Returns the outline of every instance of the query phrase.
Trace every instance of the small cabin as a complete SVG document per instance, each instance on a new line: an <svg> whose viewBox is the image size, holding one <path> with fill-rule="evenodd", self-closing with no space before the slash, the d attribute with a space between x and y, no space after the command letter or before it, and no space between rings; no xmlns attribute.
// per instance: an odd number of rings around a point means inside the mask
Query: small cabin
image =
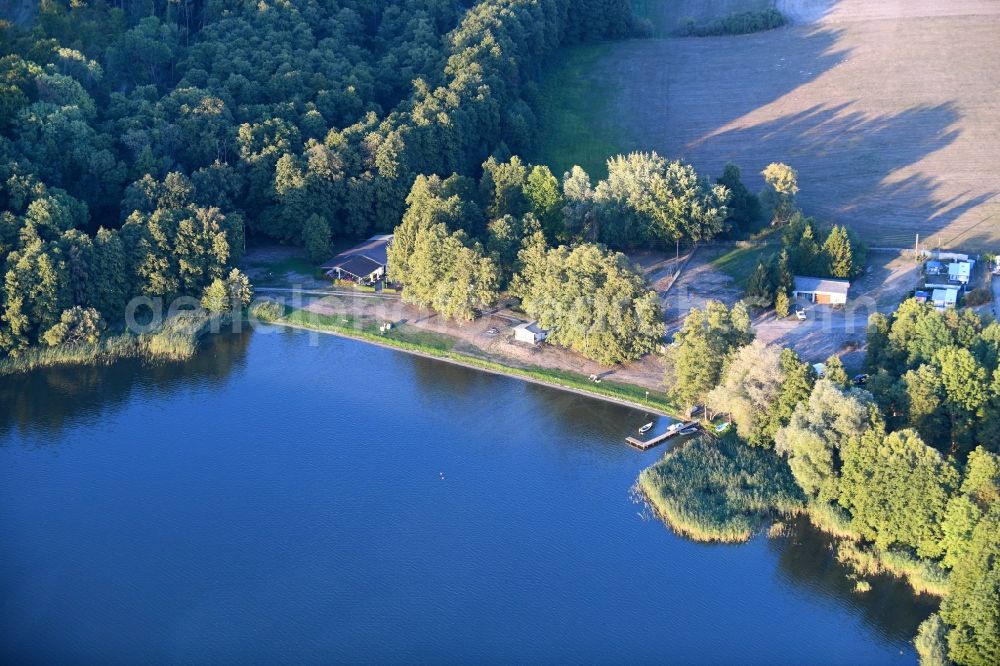
<svg viewBox="0 0 1000 666"><path fill-rule="evenodd" d="M850 283L845 280L798 276L794 276L794 286L793 297L797 299L806 299L813 303L839 305L846 304Z"/></svg>
<svg viewBox="0 0 1000 666"><path fill-rule="evenodd" d="M529 344L536 345L545 340L547 333L539 327L537 321L533 321L520 324L514 328L514 337L515 341Z"/></svg>
<svg viewBox="0 0 1000 666"><path fill-rule="evenodd" d="M386 277L387 257L387 250L393 239L392 233L374 236L363 243L341 253L322 265L322 269L327 276L333 279L354 281L360 284L372 285Z"/></svg>

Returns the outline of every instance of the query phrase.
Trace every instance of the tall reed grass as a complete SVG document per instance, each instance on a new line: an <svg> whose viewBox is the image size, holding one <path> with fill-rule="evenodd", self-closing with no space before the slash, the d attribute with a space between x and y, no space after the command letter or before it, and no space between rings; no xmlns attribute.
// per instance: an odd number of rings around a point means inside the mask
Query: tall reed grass
<svg viewBox="0 0 1000 666"><path fill-rule="evenodd" d="M201 309L181 312L167 318L157 330L138 335L128 332L108 337L95 344L77 344L52 347L33 347L21 352L16 356L0 360L0 376L27 372L38 368L62 365L90 365L109 364L125 358L138 358L147 361L182 361L191 358L197 350L198 340L212 329L218 330L232 321L230 315L216 318Z"/></svg>
<svg viewBox="0 0 1000 666"><path fill-rule="evenodd" d="M672 449L657 463L641 472L636 485L655 512L676 532L698 541L742 542L750 539L769 517L800 512L805 506L804 498L784 462L772 451L746 445L733 436L718 440L702 437Z"/></svg>

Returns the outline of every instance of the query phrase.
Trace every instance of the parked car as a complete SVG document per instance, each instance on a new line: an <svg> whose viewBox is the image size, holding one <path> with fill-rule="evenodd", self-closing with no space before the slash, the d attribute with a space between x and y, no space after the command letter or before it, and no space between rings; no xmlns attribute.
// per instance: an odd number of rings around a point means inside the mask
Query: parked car
<svg viewBox="0 0 1000 666"><path fill-rule="evenodd" d="M806 310L799 308L795 310L795 314L798 320L803 321L807 319Z"/></svg>
<svg viewBox="0 0 1000 666"><path fill-rule="evenodd" d="M862 386L867 382L869 378L869 374L861 373L863 374L858 374L853 377L853 383L858 386Z"/></svg>

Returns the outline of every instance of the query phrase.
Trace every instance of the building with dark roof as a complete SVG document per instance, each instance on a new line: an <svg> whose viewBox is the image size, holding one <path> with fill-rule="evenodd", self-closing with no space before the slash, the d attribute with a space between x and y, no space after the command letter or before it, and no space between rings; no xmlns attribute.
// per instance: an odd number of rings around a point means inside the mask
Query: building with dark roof
<svg viewBox="0 0 1000 666"><path fill-rule="evenodd" d="M388 246L392 243L393 234L376 235L353 248L342 252L323 264L321 268L327 276L336 279L349 280L364 284L373 284L384 278L386 273Z"/></svg>

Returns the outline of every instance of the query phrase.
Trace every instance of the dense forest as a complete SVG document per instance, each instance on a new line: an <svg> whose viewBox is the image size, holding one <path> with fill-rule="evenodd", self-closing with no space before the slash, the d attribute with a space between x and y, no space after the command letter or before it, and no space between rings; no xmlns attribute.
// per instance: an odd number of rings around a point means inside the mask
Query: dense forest
<svg viewBox="0 0 1000 666"><path fill-rule="evenodd" d="M0 256L4 261L0 355L16 354L39 341L74 306L113 323L121 320L124 303L134 295L170 298L180 295L199 297L241 256L247 235L298 244L325 234L355 236L396 227L416 174L477 174L485 158L528 148L537 129L534 81L547 55L562 44L627 34L632 28L627 0L487 0L477 3L442 0L122 2L44 0L29 25L0 24Z"/></svg>

